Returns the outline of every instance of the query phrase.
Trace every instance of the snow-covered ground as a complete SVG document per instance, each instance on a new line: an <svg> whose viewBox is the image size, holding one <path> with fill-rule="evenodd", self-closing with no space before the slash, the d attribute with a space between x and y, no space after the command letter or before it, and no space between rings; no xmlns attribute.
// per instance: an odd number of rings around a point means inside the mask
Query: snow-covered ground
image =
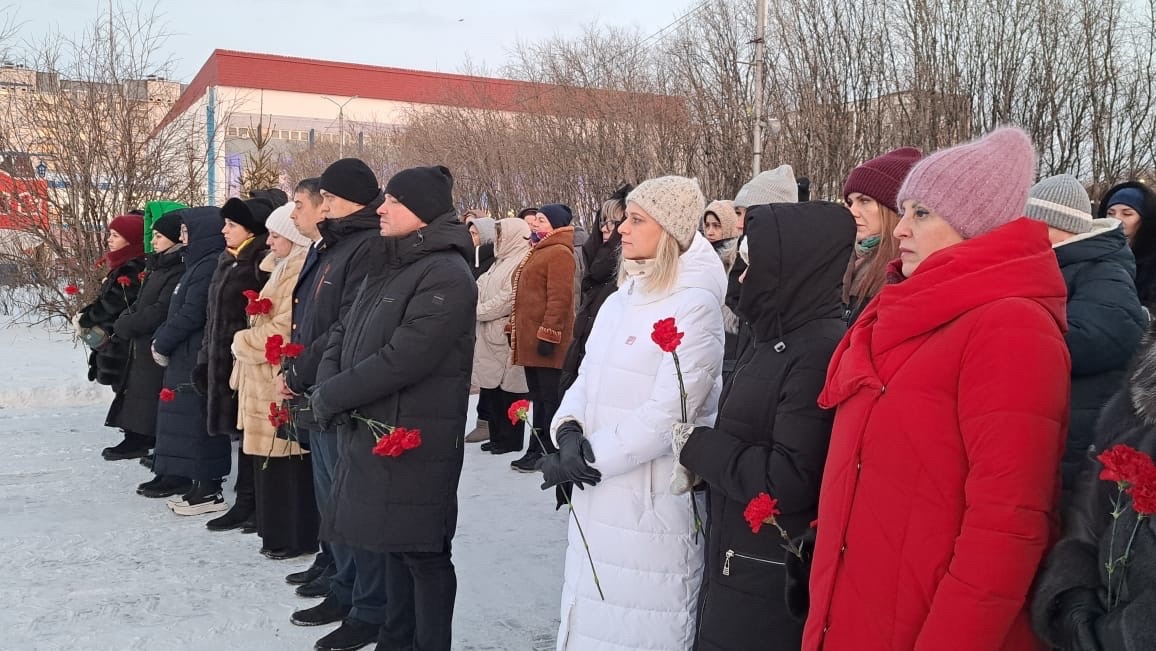
<svg viewBox="0 0 1156 651"><path fill-rule="evenodd" d="M311 649L315 640L336 627L300 628L289 623L290 612L319 602L296 597L282 577L307 566L309 560L271 561L258 554L259 538L234 532L212 533L202 526L211 516L184 518L173 515L163 502L139 497L133 489L151 475L135 461L106 462L99 450L120 440L117 432L102 425L110 395L107 389L86 382L85 354L67 335L0 322L0 446L0 593L0 649ZM495 457L469 445L461 482L459 524L453 550L460 584L454 623L454 649L528 650L553 648L564 550L565 513L553 510L553 493L538 490L539 477L513 473L507 465L516 455Z"/></svg>

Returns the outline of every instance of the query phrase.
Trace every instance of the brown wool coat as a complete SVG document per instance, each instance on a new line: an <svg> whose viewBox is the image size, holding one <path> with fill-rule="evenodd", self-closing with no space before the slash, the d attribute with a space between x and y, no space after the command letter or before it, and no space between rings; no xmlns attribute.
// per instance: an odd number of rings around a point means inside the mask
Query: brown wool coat
<svg viewBox="0 0 1156 651"><path fill-rule="evenodd" d="M573 291L576 268L573 245L574 229L568 226L556 230L538 243L527 255L514 273L514 303L509 325L512 348L512 364L528 368L561 368L572 340L575 316ZM553 354L546 358L538 354L538 341L545 341L555 344Z"/></svg>
<svg viewBox="0 0 1156 651"><path fill-rule="evenodd" d="M269 420L270 404L280 401L276 394L274 380L279 369L269 364L265 357L265 343L270 336L279 333L287 344L290 339L293 291L306 257L307 248L295 245L290 255L277 262L271 252L261 263L261 270L272 273L261 291L261 297L270 299L273 307L270 314L250 316L250 327L236 332L231 349L236 359L229 385L238 392L238 409L237 427L244 430L243 449L246 454L268 457L283 457L306 453L295 443L275 437L275 431Z"/></svg>

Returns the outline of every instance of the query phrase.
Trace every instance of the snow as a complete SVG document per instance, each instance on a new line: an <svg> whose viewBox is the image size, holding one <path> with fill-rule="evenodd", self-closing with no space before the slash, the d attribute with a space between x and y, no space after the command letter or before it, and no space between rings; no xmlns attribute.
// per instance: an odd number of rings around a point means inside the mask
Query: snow
<svg viewBox="0 0 1156 651"><path fill-rule="evenodd" d="M163 502L136 496L134 487L152 476L135 461L106 462L99 450L119 441L119 433L102 425L111 392L86 380L85 351L73 344L70 334L0 323L0 346L7 364L0 379L0 439L6 451L0 457L0 573L6 597L0 611L0 649L308 649L337 625L303 629L288 622L291 612L320 602L297 597L283 576L307 567L311 558L274 562L259 555L260 540L254 535L208 532L203 523L214 516L182 517L174 515ZM554 511L554 491L539 491L540 476L516 474L507 466L517 455L493 456L467 444L454 557L459 582L454 624L454 649L534 650L554 648L565 541L565 511Z"/></svg>

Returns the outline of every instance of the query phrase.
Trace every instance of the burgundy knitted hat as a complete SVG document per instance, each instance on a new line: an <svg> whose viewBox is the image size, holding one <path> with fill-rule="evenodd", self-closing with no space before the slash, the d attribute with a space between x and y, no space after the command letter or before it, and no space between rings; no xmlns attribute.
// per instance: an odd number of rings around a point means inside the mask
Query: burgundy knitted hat
<svg viewBox="0 0 1156 651"><path fill-rule="evenodd" d="M1034 177L1035 152L1029 136L1017 127L1001 127L978 139L934 153L915 165L897 194L897 201L901 205L908 200L917 200L948 221L964 239L977 237L1024 216L1028 193Z"/></svg>
<svg viewBox="0 0 1156 651"><path fill-rule="evenodd" d="M843 197L846 202L850 194L858 192L897 212L900 212L896 198L899 189L913 166L922 158L922 154L918 149L911 147L903 147L867 161L852 170L849 175L843 188Z"/></svg>

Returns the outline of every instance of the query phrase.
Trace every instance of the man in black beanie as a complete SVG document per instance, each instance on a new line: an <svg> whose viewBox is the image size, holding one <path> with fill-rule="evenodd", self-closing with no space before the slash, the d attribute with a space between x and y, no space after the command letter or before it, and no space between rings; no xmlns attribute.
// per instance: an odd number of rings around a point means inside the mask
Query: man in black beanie
<svg viewBox="0 0 1156 651"><path fill-rule="evenodd" d="M379 648L449 651L457 580L451 558L451 544L457 521L457 489L462 465L475 333L476 288L469 263L474 248L466 226L458 221L452 199L453 179L448 169L440 166L412 168L399 172L386 184L385 199L377 211L386 251L380 272L370 276L346 319L333 331L311 400L313 413L326 430L336 422L343 470L334 487L334 512L323 521L323 538L386 555L387 615L379 636ZM386 427L420 431L419 439L396 432L372 432L364 419L374 419ZM409 442L382 457L374 455L375 444L388 448L401 439Z"/></svg>
<svg viewBox="0 0 1156 651"><path fill-rule="evenodd" d="M310 444L316 498L323 522L334 515L333 481L339 453L339 434L335 428L320 426L309 409L306 394L314 388L331 329L346 315L365 277L382 267L384 256L376 211L383 201L376 177L365 163L353 158L336 161L324 171L320 183L324 219L317 224L321 239L311 247L293 294L291 341L306 346L297 358L285 360L279 387L283 398L292 400L298 434ZM322 604L293 613L292 623L309 627L341 621L343 625L317 642L317 650L354 648L374 641L385 618L386 597L383 555L341 544L338 540L324 539L334 565L330 569L324 556L307 571L286 577L292 583L303 583L296 592L307 597L326 596Z"/></svg>

